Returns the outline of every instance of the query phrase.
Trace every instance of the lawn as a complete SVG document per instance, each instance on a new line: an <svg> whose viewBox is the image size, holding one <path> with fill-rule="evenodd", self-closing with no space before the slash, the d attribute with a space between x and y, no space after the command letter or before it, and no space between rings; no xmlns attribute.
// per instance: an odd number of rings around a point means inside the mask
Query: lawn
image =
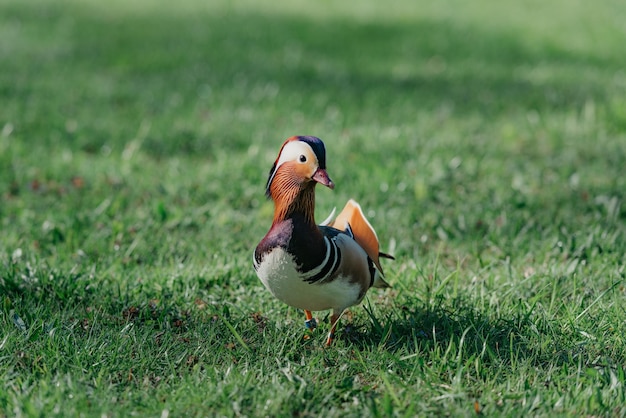
<svg viewBox="0 0 626 418"><path fill-rule="evenodd" d="M1 0L0 11L0 416L361 416L626 416L626 25L626 8L621 1L585 2L577 0L381 2L181 0L177 1ZM325 141L334 191L318 187L316 215L320 221L351 197L360 202L382 241L382 250L397 257L384 265L392 290L372 290L364 302L343 316L335 345L324 349L326 323L306 340L303 314L274 299L254 275L251 252L270 226L273 205L263 197L266 177L284 139L295 134L316 135Z"/></svg>

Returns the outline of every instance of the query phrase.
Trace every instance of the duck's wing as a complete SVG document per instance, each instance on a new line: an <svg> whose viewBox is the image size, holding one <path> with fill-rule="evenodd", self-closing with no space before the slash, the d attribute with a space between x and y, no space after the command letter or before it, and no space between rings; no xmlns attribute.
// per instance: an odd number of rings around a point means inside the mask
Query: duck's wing
<svg viewBox="0 0 626 418"><path fill-rule="evenodd" d="M355 240L365 251L381 274L384 276L384 273L379 261L381 256L387 258L394 258L388 254L380 253L379 248L379 241L375 231L369 222L365 217L359 204L351 198L334 221L328 223L328 225L339 230L344 231L352 235Z"/></svg>

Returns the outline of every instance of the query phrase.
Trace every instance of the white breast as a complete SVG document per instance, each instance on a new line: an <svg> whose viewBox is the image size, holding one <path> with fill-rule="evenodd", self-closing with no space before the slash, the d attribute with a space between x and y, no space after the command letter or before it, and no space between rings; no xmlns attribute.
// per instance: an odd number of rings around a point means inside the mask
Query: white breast
<svg viewBox="0 0 626 418"><path fill-rule="evenodd" d="M265 256L262 262L257 267L257 275L269 291L280 300L293 307L306 310L317 311L331 309L342 310L359 302L360 285L353 283L342 277L338 277L333 281L321 283L307 283L298 272L293 257L278 246Z"/></svg>

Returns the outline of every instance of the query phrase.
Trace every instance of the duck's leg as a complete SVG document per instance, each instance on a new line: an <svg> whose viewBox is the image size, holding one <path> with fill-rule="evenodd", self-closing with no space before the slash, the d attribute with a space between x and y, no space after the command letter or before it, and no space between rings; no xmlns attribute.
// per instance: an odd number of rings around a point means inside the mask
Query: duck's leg
<svg viewBox="0 0 626 418"><path fill-rule="evenodd" d="M325 346L327 347L331 345L335 337L335 332L337 324L341 315L341 312L340 312L335 311L334 309L330 319L331 327L330 331L329 332Z"/></svg>
<svg viewBox="0 0 626 418"><path fill-rule="evenodd" d="M305 310L304 311L306 319L305 322L305 327L310 330L312 331L317 327L317 323L315 319L312 315L311 311Z"/></svg>

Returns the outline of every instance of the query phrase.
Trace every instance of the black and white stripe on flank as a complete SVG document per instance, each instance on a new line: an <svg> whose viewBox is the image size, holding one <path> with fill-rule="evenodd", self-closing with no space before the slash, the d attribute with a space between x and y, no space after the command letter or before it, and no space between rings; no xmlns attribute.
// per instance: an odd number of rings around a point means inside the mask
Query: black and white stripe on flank
<svg viewBox="0 0 626 418"><path fill-rule="evenodd" d="M324 238L324 242L326 246L326 254L324 259L320 265L308 271L302 273L303 280L310 283L324 282L334 274L338 268L341 262L341 253L335 242L334 237L331 239L325 236Z"/></svg>
<svg viewBox="0 0 626 418"><path fill-rule="evenodd" d="M258 271L260 266L260 262L257 260L257 256L256 253L254 253L252 254L253 262L253 266L256 272L257 271Z"/></svg>

